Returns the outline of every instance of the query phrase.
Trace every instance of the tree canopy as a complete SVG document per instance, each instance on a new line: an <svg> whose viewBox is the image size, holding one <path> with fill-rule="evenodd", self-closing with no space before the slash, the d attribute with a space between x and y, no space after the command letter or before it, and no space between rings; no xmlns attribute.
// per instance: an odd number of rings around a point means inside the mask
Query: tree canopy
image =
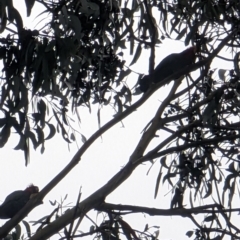
<svg viewBox="0 0 240 240"><path fill-rule="evenodd" d="M81 106L89 108L94 104L98 104L99 114L103 107L114 107L116 114L102 127L100 114L96 117L100 129L87 139L82 135L83 143L69 164L35 197L14 217L0 229L0 236L4 236L34 207L39 204L46 194L74 168L94 141L116 124L125 119L151 97L152 94L177 77L183 77L173 81L168 96L164 98L139 137L139 141L123 168L101 188L54 220L49 219L30 239L46 239L63 229L67 240L76 235L73 225L75 219L81 219L91 210L106 212L106 219L100 226L96 225L87 233L75 237L82 237L90 235L104 239L118 240L124 235L126 239L158 239L157 234L151 232L148 226L142 231L133 229L124 219L125 214L144 213L156 216L180 216L188 218L197 226L186 233L190 239L238 239L240 232L234 217L239 210L235 204L239 199L239 153L240 121L239 117L240 97L239 43L240 39L240 0L225 1L187 0L162 1L156 0L79 0L25 0L27 16L31 15L32 9L41 5L46 9L38 14L39 23L34 30L24 25L21 14L11 0L1 0L0 5L0 56L2 69L0 99L0 147L4 147L14 131L19 137L19 143L14 149L24 151L26 166L29 162L29 149L40 147L43 154L46 140L56 138L56 132L60 132L62 137L68 144L75 141L79 132L71 123L72 114L76 116L79 122L86 120L79 110ZM168 209L156 209L140 206L123 205L106 202L105 198L127 180L135 169L145 162L150 162L153 168L159 167L155 163L160 162L159 174L156 178L155 197L158 197L160 187L167 184L171 187L172 199ZM136 90L138 79L142 79L142 72L137 73L131 70L131 66L138 62L145 50L149 51L149 76L153 73L155 65L156 48L164 45L165 39L171 39L184 42L186 46L196 46L196 62L154 84L141 97ZM213 62L219 59L231 63L231 68L213 68ZM200 222L195 218L195 214L205 214L204 221ZM132 87L129 79L135 77L136 86ZM131 59L128 65L124 59L130 55ZM149 144L154 141L155 146L149 150Z"/></svg>

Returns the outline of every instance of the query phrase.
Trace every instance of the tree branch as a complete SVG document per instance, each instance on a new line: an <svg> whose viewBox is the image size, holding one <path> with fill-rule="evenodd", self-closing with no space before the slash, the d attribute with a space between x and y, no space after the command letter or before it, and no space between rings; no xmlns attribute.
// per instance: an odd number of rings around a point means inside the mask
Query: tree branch
<svg viewBox="0 0 240 240"><path fill-rule="evenodd" d="M152 151L147 154L143 157L141 159L142 162L148 161L165 155L171 153L178 151L183 151L189 148L192 148L198 146L202 146L211 144L215 144L226 140L230 140L239 139L240 135L240 134L236 134L238 135L233 135L221 137L219 137L211 139L205 139L191 143L186 144L179 146L168 148L160 152L156 153L152 152Z"/></svg>
<svg viewBox="0 0 240 240"><path fill-rule="evenodd" d="M234 212L239 212L240 208L230 209L222 209L224 208L220 205L216 204L211 204L193 208L182 208L164 209L152 208L141 206L125 205L117 204L105 203L105 202L95 208L96 210L101 211L107 212L111 211L118 215L124 214L125 211L127 214L136 213L145 213L151 216L180 216L187 217L192 214L196 215L201 214L223 213Z"/></svg>

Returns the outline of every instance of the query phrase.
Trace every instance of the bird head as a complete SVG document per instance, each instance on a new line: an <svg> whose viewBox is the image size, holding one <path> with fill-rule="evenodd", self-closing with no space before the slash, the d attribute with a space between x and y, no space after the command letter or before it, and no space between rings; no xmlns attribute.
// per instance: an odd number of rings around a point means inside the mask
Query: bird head
<svg viewBox="0 0 240 240"><path fill-rule="evenodd" d="M184 52L186 52L188 54L195 55L197 51L197 47L196 46L192 46L183 51Z"/></svg>
<svg viewBox="0 0 240 240"><path fill-rule="evenodd" d="M197 46L193 46L188 48L189 49L194 53L198 52L197 51Z"/></svg>
<svg viewBox="0 0 240 240"><path fill-rule="evenodd" d="M29 185L25 190L25 191L30 193L31 194L38 193L39 192L39 188L38 187L33 185L34 184Z"/></svg>
<svg viewBox="0 0 240 240"><path fill-rule="evenodd" d="M193 47L190 47L186 49L182 52L179 54L183 60L186 60L184 61L188 64L185 65L189 65L195 62L197 50L197 47L195 46L191 46Z"/></svg>

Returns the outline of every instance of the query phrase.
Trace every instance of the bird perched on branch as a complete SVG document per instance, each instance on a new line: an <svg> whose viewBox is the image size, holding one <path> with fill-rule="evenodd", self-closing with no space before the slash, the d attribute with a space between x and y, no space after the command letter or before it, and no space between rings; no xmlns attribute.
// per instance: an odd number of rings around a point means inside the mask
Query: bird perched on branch
<svg viewBox="0 0 240 240"><path fill-rule="evenodd" d="M173 74L176 73L187 66L190 65L195 62L195 60L196 46L193 46L179 53L175 53L171 54L163 59L154 70L150 75L147 75L143 77L143 78L139 80L139 88L142 92L146 92L152 83L158 83ZM175 78L176 80L182 76L180 75Z"/></svg>
<svg viewBox="0 0 240 240"><path fill-rule="evenodd" d="M39 191L38 187L33 185L31 185L22 191L22 190L15 191L8 195L0 207L0 219L6 219L11 218L19 212L25 205L29 200L30 199L32 194L38 193Z"/></svg>

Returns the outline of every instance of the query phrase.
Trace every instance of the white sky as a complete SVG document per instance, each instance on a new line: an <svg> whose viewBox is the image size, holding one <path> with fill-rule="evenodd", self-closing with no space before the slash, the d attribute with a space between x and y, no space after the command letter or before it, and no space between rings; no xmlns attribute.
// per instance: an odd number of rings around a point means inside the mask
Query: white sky
<svg viewBox="0 0 240 240"><path fill-rule="evenodd" d="M75 203L78 195L79 188L82 186L82 199L84 199L104 184L128 162L129 157L140 139L142 130L151 119L167 92L165 87L156 92L145 104L125 120L123 121L124 129L120 123L105 134L92 145L84 155L82 159L72 172L49 193L44 200L44 204L34 209L25 220L37 220L53 211L54 207L50 205L49 200L59 200L68 194L66 204L70 202ZM41 189L60 171L65 167L77 150L76 144L71 144L69 153L67 144L62 139L60 133L51 140L46 142L44 155L40 155L40 148L36 151L32 150L31 153L30 165L26 168L22 152L13 150L19 139L11 137L9 142L4 148L0 149L1 162L0 175L1 186L0 199L3 201L8 194L15 190L24 189L28 184L33 183ZM171 188L162 187L156 200L154 200L154 193L155 183L160 165L157 161L155 168L154 166L147 177L146 174L151 164L147 163L137 168L130 178L105 200L108 202L169 209L170 204L171 193L164 197ZM146 223L150 226L155 225L161 227L159 239L173 239L180 240L189 239L185 235L186 231L191 230L196 227L187 219L179 217L151 217L141 214L133 214L135 215L124 216L124 220L128 222L134 229L143 230ZM80 132L86 136L87 138L98 129L96 106L93 110L90 115L87 109L81 108L82 122ZM180 52L185 48L184 44L177 42L169 42L165 41L158 50L156 56L156 63L169 54L175 52ZM15 7L23 14L25 27L32 29L41 18L34 20L25 18L25 4L23 0L19 0L14 2ZM146 65L147 55L142 55L138 63L130 68L136 71L147 74L148 62ZM112 118L113 112L108 106L102 113L102 124ZM91 224L85 221L80 228L82 232L88 232L88 228ZM32 16L35 16L41 12L39 7L34 5ZM134 85L137 77L129 76L130 85ZM96 214L90 214L95 221ZM81 140L79 135L78 143L81 145ZM50 239L57 239L60 237L57 236ZM6 221L0 221L1 225ZM224 68L228 67L224 64ZM100 219L97 223L101 223Z"/></svg>

